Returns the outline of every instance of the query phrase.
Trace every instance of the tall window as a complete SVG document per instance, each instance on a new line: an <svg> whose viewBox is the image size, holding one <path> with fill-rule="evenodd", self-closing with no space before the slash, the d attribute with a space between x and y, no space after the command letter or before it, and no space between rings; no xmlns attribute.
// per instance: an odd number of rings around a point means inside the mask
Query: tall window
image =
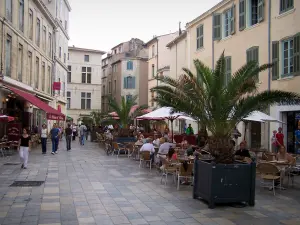
<svg viewBox="0 0 300 225"><path fill-rule="evenodd" d="M294 39L293 38L283 41L282 45L283 59L283 76L287 76L292 74L294 71L294 59L293 61L294 55Z"/></svg>
<svg viewBox="0 0 300 225"><path fill-rule="evenodd" d="M152 57L156 56L155 55L155 45L152 45Z"/></svg>
<svg viewBox="0 0 300 225"><path fill-rule="evenodd" d="M29 35L29 39L32 40L33 38L33 13L32 9L29 9L29 29L28 27Z"/></svg>
<svg viewBox="0 0 300 225"><path fill-rule="evenodd" d="M71 71L72 69L70 65L68 67L67 82L70 83L71 81Z"/></svg>
<svg viewBox="0 0 300 225"><path fill-rule="evenodd" d="M113 72L117 72L117 64L114 64L113 67Z"/></svg>
<svg viewBox="0 0 300 225"><path fill-rule="evenodd" d="M249 12L250 18L250 24L251 26L256 24L262 21L263 21L264 17L264 0L251 0L249 1L250 5L249 10L251 11Z"/></svg>
<svg viewBox="0 0 300 225"><path fill-rule="evenodd" d="M48 38L48 55L51 59L52 53L52 35L49 31Z"/></svg>
<svg viewBox="0 0 300 225"><path fill-rule="evenodd" d="M5 61L6 73L5 75L9 77L11 76L11 59L12 51L11 53L12 49L12 37L8 35L7 35L5 51Z"/></svg>
<svg viewBox="0 0 300 225"><path fill-rule="evenodd" d="M67 109L70 109L71 107L71 92L67 91Z"/></svg>
<svg viewBox="0 0 300 225"><path fill-rule="evenodd" d="M6 3L6 19L10 21L11 23L12 21L12 0L7 0L5 1Z"/></svg>
<svg viewBox="0 0 300 225"><path fill-rule="evenodd" d="M89 55L84 55L84 62L89 62Z"/></svg>
<svg viewBox="0 0 300 225"><path fill-rule="evenodd" d="M59 58L61 58L62 52L62 48L60 46L59 48Z"/></svg>
<svg viewBox="0 0 300 225"><path fill-rule="evenodd" d="M280 0L280 13L283 13L294 8L294 0Z"/></svg>
<svg viewBox="0 0 300 225"><path fill-rule="evenodd" d="M225 57L225 72L224 85L227 86L231 79L231 58L232 57L229 56Z"/></svg>
<svg viewBox="0 0 300 225"><path fill-rule="evenodd" d="M40 58L36 57L36 61L35 72L35 88L37 88L38 90L39 84L39 59Z"/></svg>
<svg viewBox="0 0 300 225"><path fill-rule="evenodd" d="M197 35L196 33L197 37L196 35L197 43L197 49L199 49L203 47L203 35L204 37L203 30L204 32L203 27L203 25L201 25L196 28L197 29L196 31Z"/></svg>
<svg viewBox="0 0 300 225"><path fill-rule="evenodd" d="M91 67L82 67L82 83L91 83Z"/></svg>
<svg viewBox="0 0 300 225"><path fill-rule="evenodd" d="M39 47L40 45L40 31L41 27L39 26L41 26L40 21L39 17L38 19L37 17L36 30L36 43Z"/></svg>
<svg viewBox="0 0 300 225"><path fill-rule="evenodd" d="M152 77L155 77L155 66L156 65L152 64Z"/></svg>
<svg viewBox="0 0 300 225"><path fill-rule="evenodd" d="M125 77L124 78L124 89L135 89L135 77L129 76Z"/></svg>
<svg viewBox="0 0 300 225"><path fill-rule="evenodd" d="M106 71L107 70L103 69L103 73L102 76L105 77L106 75Z"/></svg>
<svg viewBox="0 0 300 225"><path fill-rule="evenodd" d="M224 37L228 37L230 35L231 31L231 19L232 15L231 13L231 9L230 9L225 12L224 13Z"/></svg>
<svg viewBox="0 0 300 225"><path fill-rule="evenodd" d="M239 30L241 31L245 29L246 25L246 0L240 0L239 3Z"/></svg>
<svg viewBox="0 0 300 225"><path fill-rule="evenodd" d="M18 60L18 80L21 81L22 81L22 74L23 76L22 71L23 73L22 69L23 70L22 66L23 68L23 47L20 43L19 45Z"/></svg>
<svg viewBox="0 0 300 225"><path fill-rule="evenodd" d="M91 109L91 93L83 92L81 92L81 109Z"/></svg>
<svg viewBox="0 0 300 225"><path fill-rule="evenodd" d="M45 62L42 62L42 91L45 91L45 87L46 77L46 72L45 69L46 71Z"/></svg>
<svg viewBox="0 0 300 225"><path fill-rule="evenodd" d="M47 27L43 26L42 41L42 47L45 52L46 52L46 28Z"/></svg>
<svg viewBox="0 0 300 225"><path fill-rule="evenodd" d="M64 53L64 63L66 63L66 53Z"/></svg>
<svg viewBox="0 0 300 225"><path fill-rule="evenodd" d="M256 46L254 47L249 48L246 52L246 58L247 62L253 61L257 62L257 65L259 65L259 47Z"/></svg>
<svg viewBox="0 0 300 225"><path fill-rule="evenodd" d="M108 93L111 94L111 87L112 89L111 81L109 81L108 86Z"/></svg>
<svg viewBox="0 0 300 225"><path fill-rule="evenodd" d="M133 62L132 61L128 61L127 64L127 70L133 70Z"/></svg>
<svg viewBox="0 0 300 225"><path fill-rule="evenodd" d="M33 63L32 58L32 52L28 51L28 60L29 74L29 85L32 86L33 84L32 75L33 77L33 72L32 67Z"/></svg>
<svg viewBox="0 0 300 225"><path fill-rule="evenodd" d="M117 87L116 80L114 80L114 93L118 92L117 91Z"/></svg>
<svg viewBox="0 0 300 225"><path fill-rule="evenodd" d="M23 33L24 29L24 0L19 0L19 28Z"/></svg>
<svg viewBox="0 0 300 225"><path fill-rule="evenodd" d="M50 95L51 93L51 85L52 87L51 82L51 68L52 67L48 66L47 75L48 73L48 86L47 84L48 89L47 91Z"/></svg>

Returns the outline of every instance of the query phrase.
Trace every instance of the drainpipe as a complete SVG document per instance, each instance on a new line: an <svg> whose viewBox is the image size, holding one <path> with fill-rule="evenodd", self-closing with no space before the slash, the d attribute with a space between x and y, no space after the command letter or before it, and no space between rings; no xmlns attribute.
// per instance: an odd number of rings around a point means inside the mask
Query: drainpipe
<svg viewBox="0 0 300 225"><path fill-rule="evenodd" d="M177 69L178 65L177 64L178 61L177 56L177 42L176 45L176 80L177 78L177 74L178 76Z"/></svg>
<svg viewBox="0 0 300 225"><path fill-rule="evenodd" d="M157 71L158 73L158 65L159 67L158 62L159 62L158 57L159 57L158 50L158 38L156 39L157 45L157 56L156 54L157 62ZM158 85L158 79L157 81L157 87ZM158 75L159 74L157 74L157 75Z"/></svg>
<svg viewBox="0 0 300 225"><path fill-rule="evenodd" d="M1 26L2 30L1 37L1 45L2 47L0 59L1 63L0 64L0 75L3 76L4 76L3 71L3 64L4 58L3 60L4 52L4 22L5 18L4 17L2 21L1 19Z"/></svg>
<svg viewBox="0 0 300 225"><path fill-rule="evenodd" d="M212 70L214 70L214 40L213 33L212 31L212 66ZM212 19L213 17L212 26L212 30L213 32L214 31L214 13L212 13Z"/></svg>
<svg viewBox="0 0 300 225"><path fill-rule="evenodd" d="M268 3L268 35L268 63L271 63L271 0L269 0ZM272 90L271 89L271 68L269 68L268 71L268 91ZM268 123L268 138L269 136L270 134L270 123ZM270 139L269 137L268 139L268 149L270 146ZM269 108L269 115L270 113L270 106Z"/></svg>

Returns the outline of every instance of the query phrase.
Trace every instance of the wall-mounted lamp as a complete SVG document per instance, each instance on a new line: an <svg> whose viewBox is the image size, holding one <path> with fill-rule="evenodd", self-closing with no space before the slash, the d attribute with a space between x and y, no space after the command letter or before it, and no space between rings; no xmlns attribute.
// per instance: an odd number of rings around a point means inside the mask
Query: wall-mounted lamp
<svg viewBox="0 0 300 225"><path fill-rule="evenodd" d="M33 106L31 103L29 107L32 108Z"/></svg>

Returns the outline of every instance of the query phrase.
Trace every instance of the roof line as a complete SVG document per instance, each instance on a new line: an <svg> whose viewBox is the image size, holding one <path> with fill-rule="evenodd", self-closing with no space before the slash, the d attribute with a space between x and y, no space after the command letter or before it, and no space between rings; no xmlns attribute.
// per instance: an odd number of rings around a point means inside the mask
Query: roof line
<svg viewBox="0 0 300 225"><path fill-rule="evenodd" d="M82 48L70 46L69 45L68 50L79 51L90 52L95 53L99 53L103 55L104 54L106 54L106 52L99 50L90 49L84 48Z"/></svg>
<svg viewBox="0 0 300 225"><path fill-rule="evenodd" d="M186 31L182 31L182 34L181 34L174 39L165 46L169 48L171 47L175 44L179 42L181 40L187 36L187 32Z"/></svg>
<svg viewBox="0 0 300 225"><path fill-rule="evenodd" d="M179 31L174 32L170 33L157 36L156 36L151 39L146 43L145 42L145 46L146 46L152 42L153 41L157 39L158 38L169 35L177 33Z"/></svg>

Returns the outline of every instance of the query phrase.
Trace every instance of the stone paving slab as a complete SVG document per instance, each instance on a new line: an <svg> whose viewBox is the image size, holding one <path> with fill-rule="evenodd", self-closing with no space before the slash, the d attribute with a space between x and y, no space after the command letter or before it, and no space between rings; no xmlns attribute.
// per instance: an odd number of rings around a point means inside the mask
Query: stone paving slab
<svg viewBox="0 0 300 225"><path fill-rule="evenodd" d="M151 172L148 168L139 168L138 162L124 157L106 156L103 149L96 143L87 142L85 146L79 146L77 141L72 142L72 151L66 152L65 141L61 141L58 155L42 155L40 149L33 150L30 154L28 169L24 170L20 169L20 165L2 165L7 162L18 162L19 158L15 155L0 159L0 224L45 225L80 225L84 224L115 225L123 224L140 225L146 224L151 225L242 225L262 224L266 225L271 224L300 225L300 219L300 183L298 178L294 186L285 191L278 192L274 197L273 192L257 187L256 194L256 203L255 207L236 208L228 206L219 206L215 209L209 209L204 202L192 199L192 186L181 186L179 192L171 181L165 186L160 183L160 177L154 168ZM46 181L39 187L9 187L15 181Z"/></svg>

